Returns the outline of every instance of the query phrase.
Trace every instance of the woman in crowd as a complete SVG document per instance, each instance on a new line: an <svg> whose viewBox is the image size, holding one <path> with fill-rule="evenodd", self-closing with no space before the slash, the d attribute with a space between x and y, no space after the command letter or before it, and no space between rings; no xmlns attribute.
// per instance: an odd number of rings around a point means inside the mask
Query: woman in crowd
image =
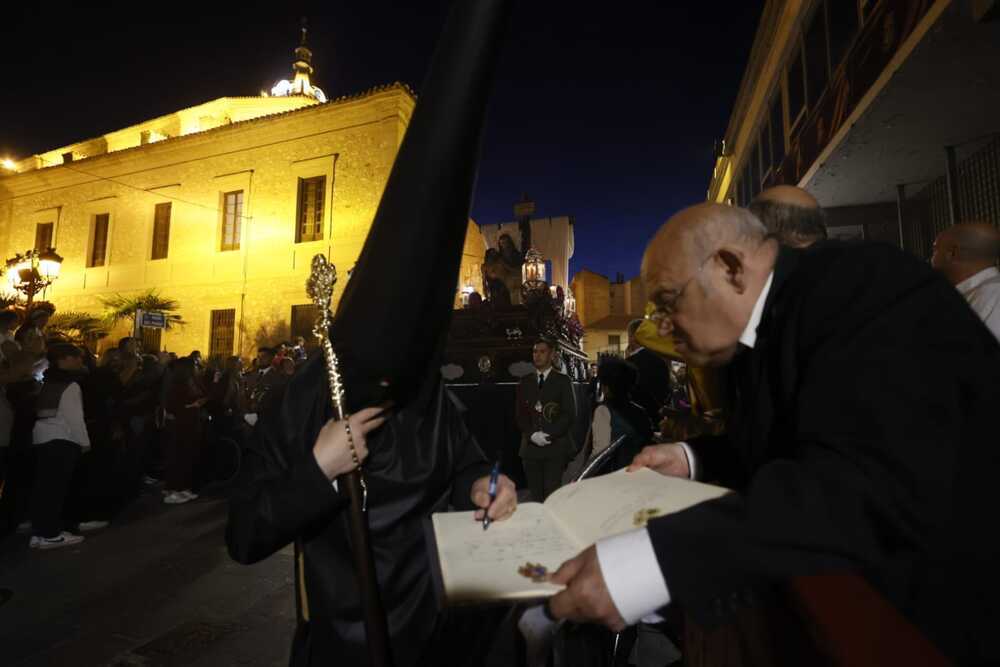
<svg viewBox="0 0 1000 667"><path fill-rule="evenodd" d="M624 439L612 456L607 470L612 471L627 466L643 447L652 442L652 427L646 412L631 399L638 377L635 367L625 360L612 356L605 356L600 362L598 369L598 381L603 393L603 403L595 410L593 426L593 457L624 435Z"/></svg>
<svg viewBox="0 0 1000 667"><path fill-rule="evenodd" d="M33 429L33 445L36 462L35 477L31 496L32 548L51 549L69 546L81 542L83 537L63 529L64 504L76 466L82 454L91 448L90 440L84 420L84 411L80 383L86 374L81 351L73 345L55 344L49 352L50 367L45 374L45 381L37 401L37 420Z"/></svg>
<svg viewBox="0 0 1000 667"><path fill-rule="evenodd" d="M208 400L198 385L194 361L188 357L177 359L172 368L170 385L165 404L168 426L172 433L167 454L166 485L167 494L163 501L168 504L183 504L198 497L192 490L195 467L201 444L202 431L201 408Z"/></svg>

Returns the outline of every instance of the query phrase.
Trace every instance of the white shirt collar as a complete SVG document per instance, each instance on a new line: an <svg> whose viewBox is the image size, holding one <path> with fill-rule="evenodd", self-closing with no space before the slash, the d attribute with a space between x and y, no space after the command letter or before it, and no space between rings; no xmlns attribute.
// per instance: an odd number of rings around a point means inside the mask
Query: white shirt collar
<svg viewBox="0 0 1000 667"><path fill-rule="evenodd" d="M762 318L764 306L773 281L774 273L772 269L761 291L753 308L749 322L739 337L739 342L749 348L754 348L757 338L757 329Z"/></svg>
<svg viewBox="0 0 1000 667"><path fill-rule="evenodd" d="M550 367L543 372L536 369L536 374L537 376L541 376L543 380L547 380L548 375L550 374L553 368L551 365Z"/></svg>
<svg viewBox="0 0 1000 667"><path fill-rule="evenodd" d="M955 286L961 293L966 294L989 280L1000 276L1000 271L995 267L989 267L980 271L961 282Z"/></svg>

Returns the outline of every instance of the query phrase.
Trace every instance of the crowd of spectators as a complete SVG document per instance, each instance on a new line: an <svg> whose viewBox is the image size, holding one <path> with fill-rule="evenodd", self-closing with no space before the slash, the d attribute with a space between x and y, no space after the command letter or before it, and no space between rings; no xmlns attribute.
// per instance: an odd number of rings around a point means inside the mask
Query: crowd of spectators
<svg viewBox="0 0 1000 667"><path fill-rule="evenodd" d="M46 304L21 315L12 310L0 311L0 535L14 530L29 535L32 549L52 549L81 543L86 533L107 528L112 520L144 491L160 490L164 504L173 505L197 500L200 488L234 476L243 443L259 413L270 408L280 397L288 380L307 356L303 338L274 348L262 347L247 366L239 356L204 360L197 350L182 358L170 352L145 353L138 338L126 337L101 352L99 359L88 347L77 345L45 330L54 309Z"/></svg>

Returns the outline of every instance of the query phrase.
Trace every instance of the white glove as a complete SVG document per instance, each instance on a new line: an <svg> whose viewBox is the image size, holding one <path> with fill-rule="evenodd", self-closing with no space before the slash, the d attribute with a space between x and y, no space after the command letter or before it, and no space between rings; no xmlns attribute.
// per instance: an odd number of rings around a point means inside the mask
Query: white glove
<svg viewBox="0 0 1000 667"><path fill-rule="evenodd" d="M540 447L545 447L551 443L551 439L549 435L541 431L537 431L530 436L530 440L536 445Z"/></svg>

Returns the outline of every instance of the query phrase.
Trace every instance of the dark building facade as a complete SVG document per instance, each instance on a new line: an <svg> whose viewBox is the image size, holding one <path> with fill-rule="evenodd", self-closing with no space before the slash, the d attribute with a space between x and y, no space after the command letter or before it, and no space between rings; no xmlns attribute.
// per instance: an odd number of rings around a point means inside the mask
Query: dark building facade
<svg viewBox="0 0 1000 667"><path fill-rule="evenodd" d="M745 206L760 190L778 184L798 185L813 193L828 212L832 236L891 241L921 257L928 257L935 234L954 222L983 221L1000 225L1000 0L767 0L724 140L719 142L708 196L709 200Z"/></svg>

